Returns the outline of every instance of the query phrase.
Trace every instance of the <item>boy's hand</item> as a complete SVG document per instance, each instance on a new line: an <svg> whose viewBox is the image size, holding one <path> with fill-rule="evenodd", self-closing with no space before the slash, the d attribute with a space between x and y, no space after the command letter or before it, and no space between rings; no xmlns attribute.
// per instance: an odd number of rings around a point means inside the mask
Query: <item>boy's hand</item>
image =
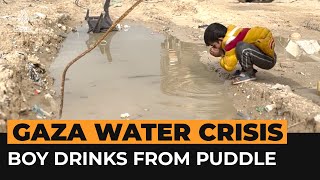
<svg viewBox="0 0 320 180"><path fill-rule="evenodd" d="M223 55L223 51L217 48L211 47L210 50L210 54L215 57L221 57Z"/></svg>

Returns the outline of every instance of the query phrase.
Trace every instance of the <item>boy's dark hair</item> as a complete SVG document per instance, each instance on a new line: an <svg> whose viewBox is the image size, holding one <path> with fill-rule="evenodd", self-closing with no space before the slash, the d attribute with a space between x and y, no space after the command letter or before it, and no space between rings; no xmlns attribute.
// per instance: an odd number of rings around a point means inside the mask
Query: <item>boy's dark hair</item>
<svg viewBox="0 0 320 180"><path fill-rule="evenodd" d="M215 42L217 42L219 38L224 37L225 37L226 31L227 33L227 28L223 25L219 23L211 23L206 29L204 33L204 41L207 46L210 46L210 43Z"/></svg>

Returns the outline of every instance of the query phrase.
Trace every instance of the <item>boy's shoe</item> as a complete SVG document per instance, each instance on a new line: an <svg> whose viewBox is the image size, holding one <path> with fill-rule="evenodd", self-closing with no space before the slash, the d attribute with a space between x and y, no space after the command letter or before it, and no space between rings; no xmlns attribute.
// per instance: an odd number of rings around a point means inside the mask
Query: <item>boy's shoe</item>
<svg viewBox="0 0 320 180"><path fill-rule="evenodd" d="M236 77L240 75L242 71L243 70L236 70L235 73L232 74L232 77Z"/></svg>
<svg viewBox="0 0 320 180"><path fill-rule="evenodd" d="M237 77L233 80L232 84L236 85L237 84L243 83L244 82L256 80L256 78L255 73L251 74L247 73L248 72L244 72L242 73Z"/></svg>
<svg viewBox="0 0 320 180"><path fill-rule="evenodd" d="M239 74L246 72L242 69L240 70L236 70L235 73L232 74L232 78L236 78L237 77L241 75ZM254 74L258 72L256 69L253 69Z"/></svg>

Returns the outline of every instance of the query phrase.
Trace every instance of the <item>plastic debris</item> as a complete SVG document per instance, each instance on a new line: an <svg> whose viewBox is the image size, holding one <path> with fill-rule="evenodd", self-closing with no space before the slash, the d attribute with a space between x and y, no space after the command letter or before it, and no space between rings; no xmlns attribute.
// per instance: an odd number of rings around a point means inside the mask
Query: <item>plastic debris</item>
<svg viewBox="0 0 320 180"><path fill-rule="evenodd" d="M121 119L128 119L130 116L130 114L128 113L124 113L120 115Z"/></svg>
<svg viewBox="0 0 320 180"><path fill-rule="evenodd" d="M45 73L45 69L41 68L41 65L40 64L36 64L32 63L29 62L27 65L28 70L28 74L30 78L31 79L35 82L39 82L41 79L40 74L41 74Z"/></svg>
<svg viewBox="0 0 320 180"><path fill-rule="evenodd" d="M117 24L116 27L117 30L121 30L122 28L121 24Z"/></svg>
<svg viewBox="0 0 320 180"><path fill-rule="evenodd" d="M51 117L52 115L51 113L47 112L38 106L36 105L35 104L32 108L32 110L35 114L36 112L37 118L44 119L46 117Z"/></svg>
<svg viewBox="0 0 320 180"><path fill-rule="evenodd" d="M28 72L27 74L32 81L36 83L35 84L41 87L44 87L46 85L47 81L46 79L41 80L41 75L39 74L43 74L45 73L45 69L42 68L40 64L35 64L28 62L30 63L27 63Z"/></svg>
<svg viewBox="0 0 320 180"><path fill-rule="evenodd" d="M270 104L272 105L267 105L265 108L266 111L268 112L272 111L275 107L276 109L276 104Z"/></svg>
<svg viewBox="0 0 320 180"><path fill-rule="evenodd" d="M35 95L37 95L41 93L41 90L35 89L34 92Z"/></svg>
<svg viewBox="0 0 320 180"><path fill-rule="evenodd" d="M30 78L31 79L35 82L38 82L40 79L40 77L36 69L36 66L34 64L30 63L28 63L28 74Z"/></svg>
<svg viewBox="0 0 320 180"><path fill-rule="evenodd" d="M129 25L124 25L123 28L124 31L128 31L130 27Z"/></svg>

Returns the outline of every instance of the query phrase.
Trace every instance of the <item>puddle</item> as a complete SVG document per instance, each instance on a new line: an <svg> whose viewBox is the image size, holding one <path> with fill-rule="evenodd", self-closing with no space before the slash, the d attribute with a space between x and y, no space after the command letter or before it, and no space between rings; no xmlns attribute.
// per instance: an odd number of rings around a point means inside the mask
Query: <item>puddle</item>
<svg viewBox="0 0 320 180"><path fill-rule="evenodd" d="M288 52L287 52L285 48L286 48L289 42L289 38L280 37L276 37L275 39L276 47L275 45L276 49L277 55L279 59L291 60L295 60L301 62L320 62L320 54L318 53L312 54L308 54L306 53L301 49L300 48L301 54L296 57L295 57Z"/></svg>
<svg viewBox="0 0 320 180"><path fill-rule="evenodd" d="M124 113L130 113L130 119L234 119L236 112L231 101L226 94L223 83L215 73L208 70L205 65L200 62L198 52L207 51L207 47L181 41L175 37L158 34L140 25L132 23L126 23L131 27L126 31L112 32L104 42L80 59L69 68L66 76L68 80L65 81L65 95L62 119L120 119L120 115ZM50 68L51 75L55 78L55 90L60 93L61 77L64 68L74 58L96 42L101 34L87 34L87 25L79 28L78 32L70 34L65 41L57 57Z"/></svg>

